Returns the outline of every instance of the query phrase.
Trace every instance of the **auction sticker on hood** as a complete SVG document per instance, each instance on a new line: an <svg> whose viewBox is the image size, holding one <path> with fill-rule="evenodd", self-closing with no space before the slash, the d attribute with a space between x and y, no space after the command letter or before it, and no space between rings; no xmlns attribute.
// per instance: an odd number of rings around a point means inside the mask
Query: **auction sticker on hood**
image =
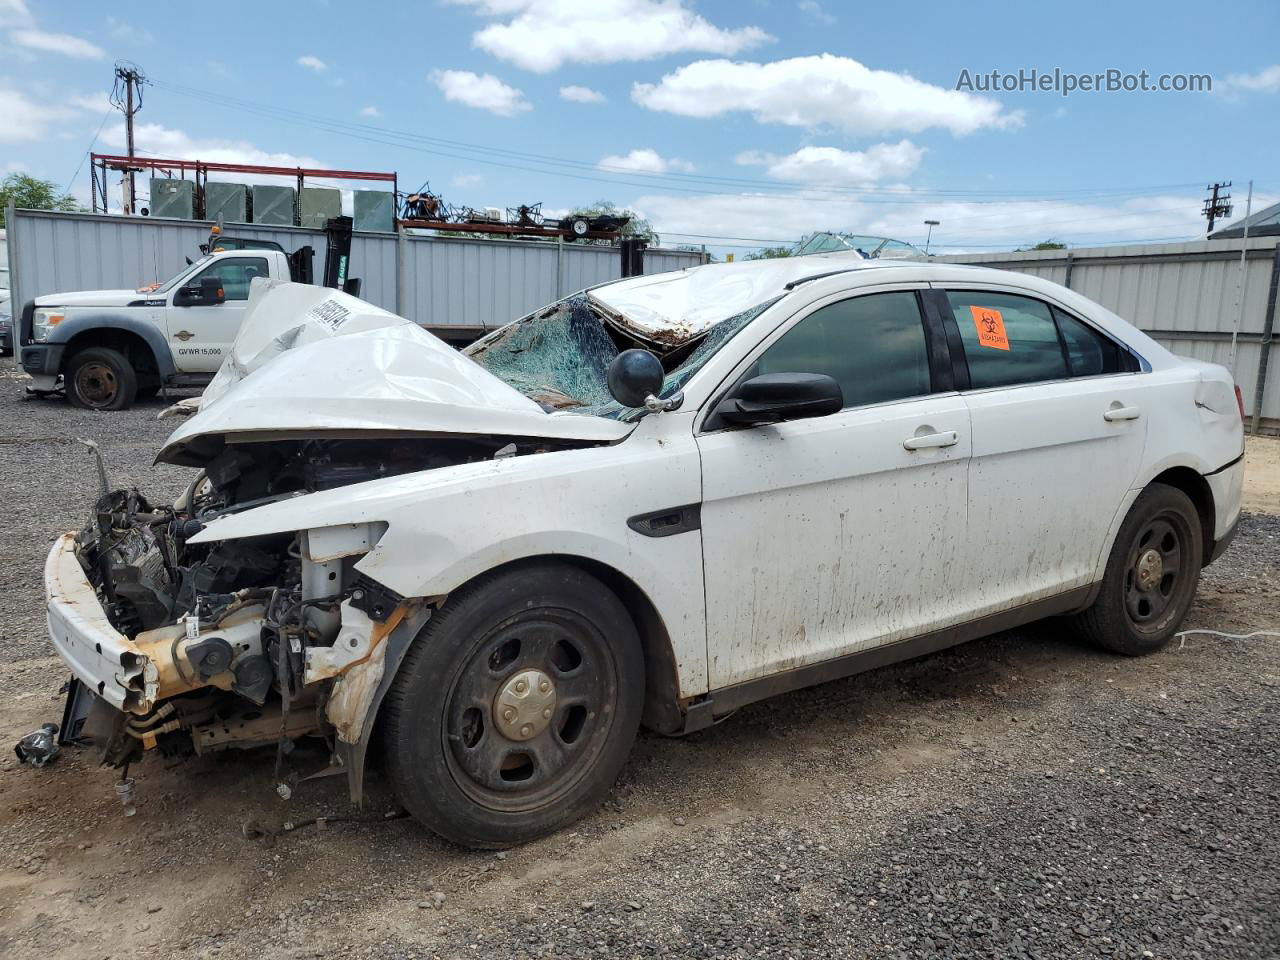
<svg viewBox="0 0 1280 960"><path fill-rule="evenodd" d="M1001 311L991 308L976 306L969 306L977 333L979 346L1007 351L1011 350Z"/></svg>
<svg viewBox="0 0 1280 960"><path fill-rule="evenodd" d="M350 317L352 313L334 300L325 300L308 310L307 317L336 332Z"/></svg>

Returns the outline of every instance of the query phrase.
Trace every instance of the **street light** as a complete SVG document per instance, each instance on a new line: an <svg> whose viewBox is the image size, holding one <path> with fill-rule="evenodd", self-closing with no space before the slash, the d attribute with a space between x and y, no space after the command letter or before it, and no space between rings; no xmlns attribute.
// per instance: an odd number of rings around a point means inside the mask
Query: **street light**
<svg viewBox="0 0 1280 960"><path fill-rule="evenodd" d="M934 220L925 220L924 223L929 227L926 243L925 254L928 255L931 238L931 235L933 227L940 225L940 221Z"/></svg>

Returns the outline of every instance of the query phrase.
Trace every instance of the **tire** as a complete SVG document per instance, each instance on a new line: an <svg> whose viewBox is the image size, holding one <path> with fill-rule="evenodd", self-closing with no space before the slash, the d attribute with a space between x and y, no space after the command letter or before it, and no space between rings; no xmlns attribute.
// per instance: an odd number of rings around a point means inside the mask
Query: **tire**
<svg viewBox="0 0 1280 960"><path fill-rule="evenodd" d="M570 225L573 236L578 239L585 238L590 231L590 222L584 218L575 218Z"/></svg>
<svg viewBox="0 0 1280 960"><path fill-rule="evenodd" d="M1193 599L1202 564L1203 537L1199 516L1190 498L1179 489L1155 482L1137 498L1120 528L1106 566L1101 590L1092 606L1075 618L1076 627L1084 638L1100 648L1128 657L1157 652L1169 642L1183 621Z"/></svg>
<svg viewBox="0 0 1280 960"><path fill-rule="evenodd" d="M81 408L112 411L127 409L133 402L137 392L137 375L127 358L117 350L103 347L89 347L74 354L67 363L64 375L65 391L70 402Z"/></svg>
<svg viewBox="0 0 1280 960"><path fill-rule="evenodd" d="M644 662L635 625L617 597L599 580L569 564L550 563L512 568L478 580L450 596L413 643L386 698L384 745L388 771L397 798L416 819L448 840L472 848L503 848L544 836L578 819L601 804L625 763L638 730L644 695Z"/></svg>

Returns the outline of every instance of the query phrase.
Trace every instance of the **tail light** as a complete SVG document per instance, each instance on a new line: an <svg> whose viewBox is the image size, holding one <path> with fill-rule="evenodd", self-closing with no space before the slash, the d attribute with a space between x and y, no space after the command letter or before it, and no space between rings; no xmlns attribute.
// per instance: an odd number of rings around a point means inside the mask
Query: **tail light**
<svg viewBox="0 0 1280 960"><path fill-rule="evenodd" d="M1241 390L1239 385L1235 385L1234 390L1240 417L1242 424L1245 420L1245 409Z"/></svg>

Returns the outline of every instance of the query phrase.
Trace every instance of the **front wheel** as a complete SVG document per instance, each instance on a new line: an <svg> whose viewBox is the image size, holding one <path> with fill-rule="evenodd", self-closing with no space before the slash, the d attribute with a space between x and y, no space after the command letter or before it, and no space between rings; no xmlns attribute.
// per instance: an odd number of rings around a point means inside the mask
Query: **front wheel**
<svg viewBox="0 0 1280 960"><path fill-rule="evenodd" d="M1134 656L1154 652L1164 647L1180 626L1192 602L1202 565L1203 537L1197 510L1188 496L1179 489L1155 482L1137 498L1119 531L1108 560L1100 593L1091 608L1078 615L1075 622L1083 636L1095 645L1119 654Z"/></svg>
<svg viewBox="0 0 1280 960"><path fill-rule="evenodd" d="M67 363L64 379L67 397L74 405L90 409L115 411L125 409L133 403L137 392L137 375L128 359L119 351L103 347L89 347L74 354Z"/></svg>
<svg viewBox="0 0 1280 960"><path fill-rule="evenodd" d="M514 568L477 581L452 595L416 638L388 694L385 731L389 773L398 798L416 819L451 841L476 848L506 847L550 833L591 811L604 799L626 760L638 728L644 692L643 660L635 627L623 605L604 584L574 566L558 563Z"/></svg>

